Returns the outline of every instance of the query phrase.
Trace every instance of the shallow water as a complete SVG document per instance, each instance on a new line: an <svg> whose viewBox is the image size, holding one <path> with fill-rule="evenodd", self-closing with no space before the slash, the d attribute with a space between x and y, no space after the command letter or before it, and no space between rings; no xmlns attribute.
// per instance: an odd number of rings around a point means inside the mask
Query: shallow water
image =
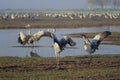
<svg viewBox="0 0 120 80"><path fill-rule="evenodd" d="M0 32L0 46L1 44L0 49L0 56L16 56L23 57L27 55L32 51L38 54L43 57L51 57L55 56L54 53L54 51L52 47L49 46L52 46L52 40L49 38L45 37L41 38L42 39L38 42L36 42L36 45L43 45L47 47L38 47L33 49L29 48L15 47L12 46L21 46L21 45L17 43L18 34L21 30L23 32L27 32L27 30L25 29L1 29ZM100 32L108 30L113 32L115 31L120 32L120 27L116 27L110 26L108 27L100 27L84 28L85 27L81 28L64 28L56 29L56 33L55 34L61 38L62 36L61 34L80 33L78 32ZM71 56L84 55L88 54L88 53L84 51L82 46L83 44L83 40L79 38L72 38L76 41L77 45L76 46L72 48L68 48L64 50L61 54L61 56ZM120 46L116 45L100 45L99 50L96 51L95 54L120 54ZM33 33L39 30L40 29L32 29L31 32ZM44 28L39 28L42 29ZM67 46L69 47L68 44Z"/></svg>

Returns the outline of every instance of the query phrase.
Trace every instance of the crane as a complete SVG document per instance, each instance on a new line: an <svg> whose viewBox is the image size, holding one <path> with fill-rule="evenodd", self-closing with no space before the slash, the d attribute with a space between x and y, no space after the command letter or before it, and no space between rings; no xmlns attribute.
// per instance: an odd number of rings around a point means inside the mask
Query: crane
<svg viewBox="0 0 120 80"><path fill-rule="evenodd" d="M53 46L56 58L57 62L57 66L59 69L59 58L60 54L65 48L68 43L71 47L76 45L76 41L75 43L70 36L62 36L64 37L59 40L54 33L53 35L52 33L53 42Z"/></svg>
<svg viewBox="0 0 120 80"><path fill-rule="evenodd" d="M92 55L97 49L98 51L98 48L101 42L110 35L111 35L111 32L109 31L105 31L103 32L102 32L98 34L90 41L86 35L84 34L82 34L83 39L84 41L84 45L83 46L84 50L85 50L89 53L91 57L90 58L90 62L89 60L90 64L92 60Z"/></svg>
<svg viewBox="0 0 120 80"><path fill-rule="evenodd" d="M29 24L27 25L28 29L28 34L27 35L22 32L19 33L18 42L19 43L23 45L24 46L26 44L30 45L28 44L32 44L37 41L38 41L43 37L51 37L52 39L51 32L50 31L44 30L40 30L37 32L33 34L31 34L30 25Z"/></svg>

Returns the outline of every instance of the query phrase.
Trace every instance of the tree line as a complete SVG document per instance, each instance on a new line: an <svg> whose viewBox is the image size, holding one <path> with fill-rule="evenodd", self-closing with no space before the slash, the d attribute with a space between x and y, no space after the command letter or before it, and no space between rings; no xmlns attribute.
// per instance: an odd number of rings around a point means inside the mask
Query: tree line
<svg viewBox="0 0 120 80"><path fill-rule="evenodd" d="M98 8L103 8L101 9L107 8L120 9L120 0L87 0L88 7L91 8L97 7Z"/></svg>

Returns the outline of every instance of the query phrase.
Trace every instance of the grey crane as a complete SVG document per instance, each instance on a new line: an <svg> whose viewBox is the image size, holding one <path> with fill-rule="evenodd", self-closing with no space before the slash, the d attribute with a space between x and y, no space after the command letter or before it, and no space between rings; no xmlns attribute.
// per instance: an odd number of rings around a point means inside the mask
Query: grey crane
<svg viewBox="0 0 120 80"><path fill-rule="evenodd" d="M29 27L28 30L28 34L27 35L22 32L19 33L18 42L19 43L23 45L24 47L25 44L29 44L27 45L32 44L36 41L38 41L43 37L51 37L52 39L51 32L50 31L44 30L40 30L37 32L33 34L32 35ZM29 26L29 25L28 24L28 26Z"/></svg>
<svg viewBox="0 0 120 80"><path fill-rule="evenodd" d="M109 31L106 31L102 32L98 34L90 41L86 35L84 34L82 34L82 35L84 42L84 46L83 46L86 51L91 55L90 60L91 63L92 59L92 53L94 53L97 49L98 51L98 48L101 42L110 35L111 35L111 32Z"/></svg>
<svg viewBox="0 0 120 80"><path fill-rule="evenodd" d="M76 45L76 41L75 43L70 36L62 36L64 37L59 40L54 33L53 35L52 33L53 39L53 47L54 49L57 62L57 66L59 69L59 58L60 54L65 48L68 43L70 46L75 46Z"/></svg>

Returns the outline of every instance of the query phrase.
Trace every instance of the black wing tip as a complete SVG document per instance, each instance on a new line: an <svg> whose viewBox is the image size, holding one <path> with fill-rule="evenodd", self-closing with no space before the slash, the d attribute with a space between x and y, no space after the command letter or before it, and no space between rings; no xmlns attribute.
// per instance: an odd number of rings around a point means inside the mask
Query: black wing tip
<svg viewBox="0 0 120 80"><path fill-rule="evenodd" d="M103 33L107 33L109 35L113 34L109 31L106 31Z"/></svg>
<svg viewBox="0 0 120 80"><path fill-rule="evenodd" d="M106 31L104 32L111 33L110 31Z"/></svg>
<svg viewBox="0 0 120 80"><path fill-rule="evenodd" d="M21 43L22 45L22 41L20 37L18 37L18 43Z"/></svg>

